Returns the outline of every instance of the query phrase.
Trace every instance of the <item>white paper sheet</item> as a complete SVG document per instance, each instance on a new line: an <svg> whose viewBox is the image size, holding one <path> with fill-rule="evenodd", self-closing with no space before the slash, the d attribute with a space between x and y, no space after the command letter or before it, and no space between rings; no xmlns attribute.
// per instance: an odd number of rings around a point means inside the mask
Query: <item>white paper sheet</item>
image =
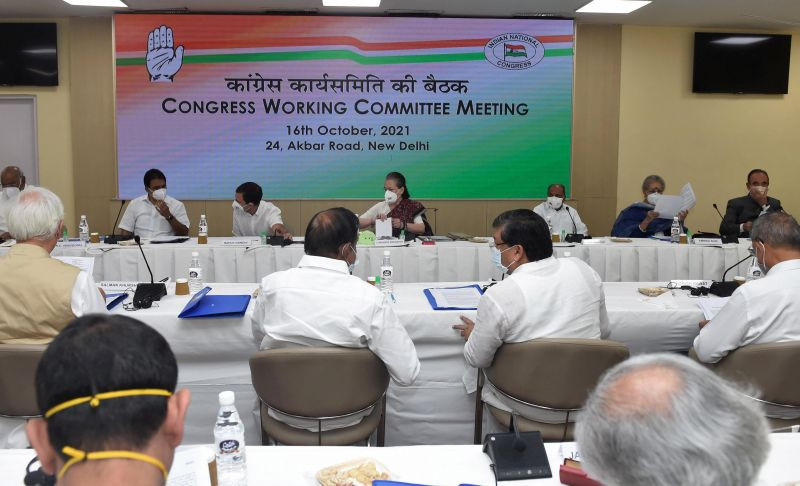
<svg viewBox="0 0 800 486"><path fill-rule="evenodd" d="M92 275L95 261L94 257L82 257L60 256L54 256L53 258L57 259L63 262L76 267L83 271L86 271L90 275Z"/></svg>
<svg viewBox="0 0 800 486"><path fill-rule="evenodd" d="M729 297L708 297L696 301L696 303L704 313L705 319L710 320L715 317L722 307L728 303Z"/></svg>
<svg viewBox="0 0 800 486"><path fill-rule="evenodd" d="M385 220L376 219L375 224L376 239L387 238L392 238L392 219L390 218L383 219Z"/></svg>
<svg viewBox="0 0 800 486"><path fill-rule="evenodd" d="M663 195L659 197L656 206L654 210L659 213L659 218L668 219L673 219L679 212L693 208L696 203L696 197L690 183L686 183L683 187L679 196L675 196Z"/></svg>
<svg viewBox="0 0 800 486"><path fill-rule="evenodd" d="M173 463L170 469L167 482L167 486L211 486L208 463L208 455L214 453L209 448L201 447L185 448L177 449L174 458Z"/></svg>
<svg viewBox="0 0 800 486"><path fill-rule="evenodd" d="M481 296L480 290L473 286L458 288L433 288L429 289L438 307L471 308L477 308L478 303Z"/></svg>

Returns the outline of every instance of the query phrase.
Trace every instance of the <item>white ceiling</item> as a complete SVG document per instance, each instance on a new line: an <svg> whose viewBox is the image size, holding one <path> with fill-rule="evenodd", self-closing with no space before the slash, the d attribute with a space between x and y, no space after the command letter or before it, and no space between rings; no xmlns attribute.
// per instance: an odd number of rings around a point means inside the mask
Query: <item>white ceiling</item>
<svg viewBox="0 0 800 486"><path fill-rule="evenodd" d="M383 15L390 13L433 13L445 16L506 17L548 14L576 18L579 22L649 25L690 26L695 27L783 30L800 28L800 0L655 0L649 5L629 15L589 14L576 14L575 10L586 4L587 0L382 0L380 9L323 8L320 0L124 0L131 8L126 11L161 10L178 9L193 12L241 12L246 13L307 11L320 14ZM35 17L105 16L113 14L113 9L71 6L60 0L0 0L0 18Z"/></svg>

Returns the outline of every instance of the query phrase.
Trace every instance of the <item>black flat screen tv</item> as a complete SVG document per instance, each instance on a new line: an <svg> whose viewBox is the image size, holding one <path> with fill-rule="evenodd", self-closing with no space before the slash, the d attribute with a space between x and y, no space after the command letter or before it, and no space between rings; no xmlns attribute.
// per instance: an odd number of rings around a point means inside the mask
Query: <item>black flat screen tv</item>
<svg viewBox="0 0 800 486"><path fill-rule="evenodd" d="M693 92L699 93L788 94L788 87L791 41L791 35L724 33L706 33L696 32L695 36L694 51Z"/></svg>
<svg viewBox="0 0 800 486"><path fill-rule="evenodd" d="M58 86L57 28L56 23L0 23L0 85L7 86Z"/></svg>

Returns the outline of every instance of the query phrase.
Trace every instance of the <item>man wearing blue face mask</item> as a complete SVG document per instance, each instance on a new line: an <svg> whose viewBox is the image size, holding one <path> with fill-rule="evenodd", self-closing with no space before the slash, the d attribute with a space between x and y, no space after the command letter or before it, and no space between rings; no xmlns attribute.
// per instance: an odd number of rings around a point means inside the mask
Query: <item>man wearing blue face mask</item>
<svg viewBox="0 0 800 486"><path fill-rule="evenodd" d="M551 239L546 222L539 215L528 209L518 209L502 213L493 222L493 237L492 258L495 265L510 276L488 289L479 300L475 323L462 315L462 323L453 326L466 340L464 355L469 366L484 368L491 364L496 350L505 342L523 342L538 338L553 337L598 339L608 335L608 319L601 279L597 273L581 260L574 258L554 258ZM528 408L520 409L487 386L484 390L483 400L506 411L514 410L533 420L563 424L565 417L559 412L539 412Z"/></svg>
<svg viewBox="0 0 800 486"><path fill-rule="evenodd" d="M305 254L295 268L272 273L262 279L259 295L254 305L252 328L254 339L261 349L269 349L300 346L339 346L351 348L368 348L384 362L392 378L400 385L411 385L419 374L420 365L414 345L385 296L374 286L351 274L358 261L357 246L359 221L355 214L344 208L334 208L317 213L311 220L305 232L304 245ZM297 419L270 410L270 415L292 426L316 431L319 424L316 420ZM322 430L356 425L371 409L355 416L324 421Z"/></svg>
<svg viewBox="0 0 800 486"><path fill-rule="evenodd" d="M663 193L665 189L665 182L663 178L657 175L649 175L644 180L642 184L643 201L634 203L621 211L611 230L611 236L618 237L646 238L652 236L669 236L673 219L660 218L660 214L654 210L658 199ZM689 211L682 211L677 215L682 225Z"/></svg>
<svg viewBox="0 0 800 486"><path fill-rule="evenodd" d="M731 351L746 345L800 340L800 227L792 216L781 212L773 212L758 217L753 224L751 234L752 245L757 263L766 274L764 278L748 282L737 288L727 303L712 320L700 322L701 331L694 341L694 349L701 362L716 363ZM795 413L794 417L775 417L780 418L797 418L800 413Z"/></svg>
<svg viewBox="0 0 800 486"><path fill-rule="evenodd" d="M138 235L144 238L153 238L167 236L188 236L190 223L183 203L167 195L167 183L165 174L157 169L149 169L144 176L144 183L146 194L131 200L119 224L120 232L123 236Z"/></svg>
<svg viewBox="0 0 800 486"><path fill-rule="evenodd" d="M26 182L25 175L19 167L13 166L9 166L4 168L0 174L0 182L2 182L2 191L0 194L0 241L12 238L8 232L7 221L7 215L12 205L16 202L21 191L28 187L35 187L33 186L26 186Z"/></svg>

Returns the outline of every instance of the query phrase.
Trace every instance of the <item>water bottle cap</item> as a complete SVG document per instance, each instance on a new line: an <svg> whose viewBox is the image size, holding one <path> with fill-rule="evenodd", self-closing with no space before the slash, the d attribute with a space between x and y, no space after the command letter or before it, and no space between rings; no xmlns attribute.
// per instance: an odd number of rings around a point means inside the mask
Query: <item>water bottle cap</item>
<svg viewBox="0 0 800 486"><path fill-rule="evenodd" d="M200 216L203 220L206 216L205 214L201 214Z"/></svg>
<svg viewBox="0 0 800 486"><path fill-rule="evenodd" d="M388 250L384 250L383 255L386 256L390 256L390 251Z"/></svg>
<svg viewBox="0 0 800 486"><path fill-rule="evenodd" d="M86 215L81 215L80 217L81 219L85 219L86 217Z"/></svg>
<svg viewBox="0 0 800 486"><path fill-rule="evenodd" d="M233 405L235 401L235 395L233 391L224 391L220 392L218 396L220 405L223 406Z"/></svg>
<svg viewBox="0 0 800 486"><path fill-rule="evenodd" d="M193 257L197 257L199 256L199 252L192 252L191 256Z"/></svg>

